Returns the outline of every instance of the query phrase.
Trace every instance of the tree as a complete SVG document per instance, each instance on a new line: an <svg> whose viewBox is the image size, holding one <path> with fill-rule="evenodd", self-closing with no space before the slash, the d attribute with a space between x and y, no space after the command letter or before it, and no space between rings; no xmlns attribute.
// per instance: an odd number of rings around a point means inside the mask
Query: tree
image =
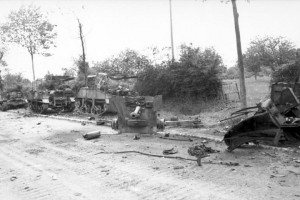
<svg viewBox="0 0 300 200"><path fill-rule="evenodd" d="M296 59L296 60L291 62L287 64L283 64L280 68L272 73L272 83L279 82L286 82L288 83L296 81L299 82L300 74L300 59Z"/></svg>
<svg viewBox="0 0 300 200"><path fill-rule="evenodd" d="M178 62L171 63L169 66L160 65L154 66L150 65L140 72L138 80L136 84L136 88L141 95L155 95L162 94L166 98L171 97L201 99L211 99L217 97L221 88L221 81L220 77L224 67L221 56L212 48L208 48L203 50L201 48L190 45L181 45L181 54Z"/></svg>
<svg viewBox="0 0 300 200"><path fill-rule="evenodd" d="M258 37L251 41L250 45L247 49L245 53L244 58L246 65L247 69L255 74L263 69L261 67L266 67L270 68L273 72L277 70L281 65L289 63L291 61L296 59L296 51L295 46L292 42L288 40L283 37L276 37L267 36L263 37Z"/></svg>
<svg viewBox="0 0 300 200"><path fill-rule="evenodd" d="M85 88L87 85L87 68L88 66L86 64L86 60L85 47L84 34L83 36L82 24L78 18L77 19L79 26L79 34L81 42L82 51L82 55L79 57L82 59L82 63L77 66L82 67L81 72L83 72L84 76Z"/></svg>
<svg viewBox="0 0 300 200"><path fill-rule="evenodd" d="M4 89L7 90L16 89L16 87L21 88L23 92L25 91L29 91L29 86L30 88L31 83L28 79L24 78L22 74L20 73L13 74L8 71L3 77Z"/></svg>
<svg viewBox="0 0 300 200"><path fill-rule="evenodd" d="M7 65L7 64L3 58L6 52L7 48L5 42L5 38L2 36L4 35L2 29L0 29L0 68L2 67L6 67Z"/></svg>
<svg viewBox="0 0 300 200"><path fill-rule="evenodd" d="M9 14L7 22L1 26L1 28L8 42L15 43L27 49L31 57L33 76L33 80L35 83L34 59L34 55L39 53L46 57L52 55L46 52L51 46L54 46L54 40L56 37L56 33L54 30L55 25L51 24L48 20L46 16L43 15L39 7L32 5L28 6L21 6L18 11L13 11Z"/></svg>
<svg viewBox="0 0 300 200"><path fill-rule="evenodd" d="M120 52L116 57L112 57L102 62L95 63L93 70L97 72L104 72L110 74L123 74L129 76L133 76L137 74L145 68L147 68L151 63L151 61L145 56L140 54L136 51L128 49L127 50Z"/></svg>
<svg viewBox="0 0 300 200"><path fill-rule="evenodd" d="M245 66L248 72L252 73L255 77L255 81L257 78L257 77L261 71L262 71L261 66L259 62L259 58L257 54L253 53L246 53L243 58L244 60Z"/></svg>

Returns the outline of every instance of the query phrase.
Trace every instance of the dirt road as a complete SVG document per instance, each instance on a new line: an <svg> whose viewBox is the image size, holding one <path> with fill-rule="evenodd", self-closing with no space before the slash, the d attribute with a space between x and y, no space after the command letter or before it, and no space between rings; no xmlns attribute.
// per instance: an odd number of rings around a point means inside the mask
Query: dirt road
<svg viewBox="0 0 300 200"><path fill-rule="evenodd" d="M187 154L188 147L201 143L203 139L193 138L193 141L181 141L161 139L157 136L144 135L138 140L133 140L134 134L126 134L118 135L108 127L102 127L89 124L83 126L79 123L46 118L30 117L25 117L21 114L0 111L0 199L123 199L231 199L300 199L300 172L299 155L272 150L268 150L258 146L253 146L237 149L232 153L226 152L224 144L207 141L206 145L221 151L203 159L203 166L197 166L195 161L146 156L136 153L124 153L114 154L110 152L135 151L158 155L162 155L163 150L173 148L177 149L178 153L170 156L179 156L184 158L195 159ZM100 138L87 141L82 138L81 134L99 129L102 134ZM187 139L178 136L174 139ZM240 166L232 166L237 162Z"/></svg>

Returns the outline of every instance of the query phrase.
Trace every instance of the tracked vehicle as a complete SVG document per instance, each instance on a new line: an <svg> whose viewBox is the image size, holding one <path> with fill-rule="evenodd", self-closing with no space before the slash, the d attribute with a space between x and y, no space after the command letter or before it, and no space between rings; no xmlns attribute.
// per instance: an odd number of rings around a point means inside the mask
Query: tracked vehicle
<svg viewBox="0 0 300 200"><path fill-rule="evenodd" d="M4 111L11 109L24 108L27 106L27 103L22 92L21 91L17 89L12 89L14 90L9 90L0 94L0 108L3 112Z"/></svg>
<svg viewBox="0 0 300 200"><path fill-rule="evenodd" d="M106 74L108 73L99 73L95 75L89 75L87 78L87 87L82 87L77 94L76 99L76 111L81 113L96 114L101 114L108 111L113 112L118 112L115 106L110 100L112 96L120 96L135 95L128 87L122 86L121 87L120 80L128 79L137 78L136 76L126 76L117 74L111 75Z"/></svg>
<svg viewBox="0 0 300 200"><path fill-rule="evenodd" d="M41 90L31 91L28 97L28 103L31 110L37 113L44 114L50 111L58 112L62 111L71 112L74 110L75 106L75 95L73 91L68 87L64 87L66 88L62 88L51 90ZM58 84L64 82L74 79L74 78L67 76L52 76L52 80Z"/></svg>

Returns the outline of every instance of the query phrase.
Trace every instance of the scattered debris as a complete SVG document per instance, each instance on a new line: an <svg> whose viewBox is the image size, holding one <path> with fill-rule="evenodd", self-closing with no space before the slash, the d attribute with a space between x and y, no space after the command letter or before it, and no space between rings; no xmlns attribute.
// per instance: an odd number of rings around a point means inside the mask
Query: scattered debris
<svg viewBox="0 0 300 200"><path fill-rule="evenodd" d="M30 188L28 186L24 188L24 190L28 190Z"/></svg>
<svg viewBox="0 0 300 200"><path fill-rule="evenodd" d="M154 170L158 170L160 168L158 167L153 167Z"/></svg>
<svg viewBox="0 0 300 200"><path fill-rule="evenodd" d="M169 137L170 135L170 133L166 133L165 132L164 137Z"/></svg>
<svg viewBox="0 0 300 200"><path fill-rule="evenodd" d="M81 122L81 125L85 126L87 124L85 122Z"/></svg>
<svg viewBox="0 0 300 200"><path fill-rule="evenodd" d="M94 138L99 138L101 134L100 131L95 131L91 132L83 134L83 138L87 140L96 139Z"/></svg>
<svg viewBox="0 0 300 200"><path fill-rule="evenodd" d="M207 140L203 140L202 143L208 143L208 141Z"/></svg>
<svg viewBox="0 0 300 200"><path fill-rule="evenodd" d="M10 181L14 181L18 178L16 176L12 176L10 179Z"/></svg>
<svg viewBox="0 0 300 200"><path fill-rule="evenodd" d="M77 192L73 194L76 196L81 196L82 194Z"/></svg>
<svg viewBox="0 0 300 200"><path fill-rule="evenodd" d="M52 180L57 180L58 179L56 175L52 175Z"/></svg>
<svg viewBox="0 0 300 200"><path fill-rule="evenodd" d="M171 137L158 137L161 139L173 140L180 141L188 141L192 142L193 140L190 138L185 139L187 138L185 138L183 139Z"/></svg>
<svg viewBox="0 0 300 200"><path fill-rule="evenodd" d="M280 174L276 175L272 174L274 175L270 175L270 178L276 178L285 177L285 175L278 175Z"/></svg>
<svg viewBox="0 0 300 200"><path fill-rule="evenodd" d="M42 122L38 122L37 125L40 125L41 123Z"/></svg>
<svg viewBox="0 0 300 200"><path fill-rule="evenodd" d="M88 117L88 120L95 120L95 117Z"/></svg>
<svg viewBox="0 0 300 200"><path fill-rule="evenodd" d="M230 166L239 166L239 163L235 162L224 162L220 161L219 163L223 165Z"/></svg>
<svg viewBox="0 0 300 200"><path fill-rule="evenodd" d="M210 147L207 147L203 144L199 145L198 145L191 147L189 147L188 151L189 155L197 157L197 163L200 167L202 165L201 163L201 159L210 156L207 154L211 153L215 153L220 151L215 150Z"/></svg>
<svg viewBox="0 0 300 200"><path fill-rule="evenodd" d="M184 169L184 167L182 166L174 166L173 169L175 170L180 169Z"/></svg>
<svg viewBox="0 0 300 200"><path fill-rule="evenodd" d="M96 125L104 125L105 123L106 122L102 120L98 120L97 122L96 120Z"/></svg>
<svg viewBox="0 0 300 200"><path fill-rule="evenodd" d="M165 150L163 150L163 152L164 155L175 154L179 152L173 148Z"/></svg>
<svg viewBox="0 0 300 200"><path fill-rule="evenodd" d="M109 172L111 170L107 169L103 169L103 170L100 171L102 172Z"/></svg>
<svg viewBox="0 0 300 200"><path fill-rule="evenodd" d="M251 167L253 166L249 165L245 164L244 167Z"/></svg>
<svg viewBox="0 0 300 200"><path fill-rule="evenodd" d="M135 135L133 139L134 140L139 140L140 138L140 136L139 135Z"/></svg>

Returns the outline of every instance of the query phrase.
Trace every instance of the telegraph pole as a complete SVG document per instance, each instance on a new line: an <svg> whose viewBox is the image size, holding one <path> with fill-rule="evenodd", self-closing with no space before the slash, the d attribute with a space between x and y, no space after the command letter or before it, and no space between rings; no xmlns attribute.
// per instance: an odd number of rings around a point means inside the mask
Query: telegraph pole
<svg viewBox="0 0 300 200"><path fill-rule="evenodd" d="M247 107L246 92L245 82L244 71L243 61L242 52L241 42L239 26L238 18L239 16L237 9L236 2L236 0L231 0L233 8L233 12L235 28L236 36L237 50L238 60L239 74L240 86L241 98L242 108L246 108Z"/></svg>
<svg viewBox="0 0 300 200"><path fill-rule="evenodd" d="M172 17L172 7L171 0L169 0L170 14L170 22L171 36L171 41L172 55L172 63L175 61L174 56L174 52L173 37L173 32Z"/></svg>

